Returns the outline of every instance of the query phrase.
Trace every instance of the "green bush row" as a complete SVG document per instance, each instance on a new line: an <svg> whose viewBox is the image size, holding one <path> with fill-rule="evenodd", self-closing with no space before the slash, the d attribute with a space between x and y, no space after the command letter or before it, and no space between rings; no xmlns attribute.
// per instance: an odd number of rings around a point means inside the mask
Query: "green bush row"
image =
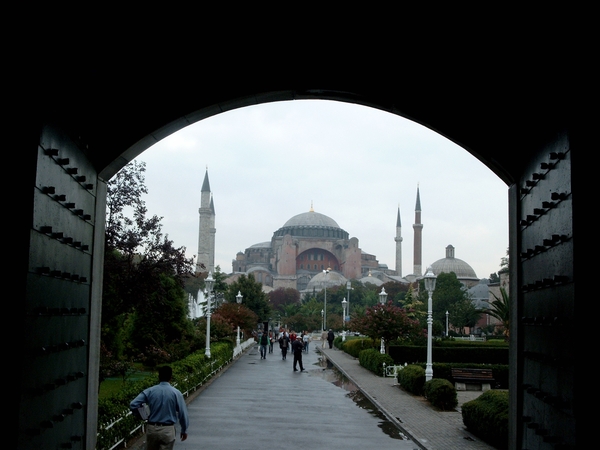
<svg viewBox="0 0 600 450"><path fill-rule="evenodd" d="M434 346L432 349L432 359L437 362L456 363L499 364L508 365L509 359L509 349L505 346L495 346L454 344L447 346ZM388 351L390 355L397 364L424 362L427 357L427 346L391 345Z"/></svg>
<svg viewBox="0 0 600 450"><path fill-rule="evenodd" d="M445 379L437 378L433 378L425 383L424 388L424 396L435 406L443 410L453 410L458 404L458 399L456 390L453 383Z"/></svg>
<svg viewBox="0 0 600 450"><path fill-rule="evenodd" d="M109 449L122 439L129 439L133 430L140 426L140 421L130 413L129 404L141 391L157 383L159 378L156 376L133 382L127 382L119 392L107 398L100 399L98 403L98 424L97 449ZM182 360L170 364L173 369L173 379L172 384L178 388L186 396L210 378L214 372L229 362L233 356L233 345L228 342L211 344L211 360L206 358L203 351L194 353Z"/></svg>
<svg viewBox="0 0 600 450"><path fill-rule="evenodd" d="M337 337L334 341L334 345L347 353L353 357L358 358L361 351L367 349L373 349L377 347L373 339L361 337L346 337L346 341L342 341L342 337Z"/></svg>
<svg viewBox="0 0 600 450"><path fill-rule="evenodd" d="M394 363L392 359L389 355L385 354L381 354L380 351L373 348L368 348L360 351L358 359L361 366L371 371L379 376L384 376L383 367L384 363L387 365L393 365Z"/></svg>
<svg viewBox="0 0 600 450"><path fill-rule="evenodd" d="M508 445L508 425L509 403L509 395L507 391L490 390L485 392L476 399L470 401L465 403L461 406L463 421L468 430L490 444L499 449L505 449Z"/></svg>

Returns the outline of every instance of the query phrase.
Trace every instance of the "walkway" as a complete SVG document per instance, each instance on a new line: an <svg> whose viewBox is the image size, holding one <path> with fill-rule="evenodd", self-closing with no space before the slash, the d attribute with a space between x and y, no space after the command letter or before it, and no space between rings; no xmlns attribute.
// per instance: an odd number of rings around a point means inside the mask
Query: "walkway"
<svg viewBox="0 0 600 450"><path fill-rule="evenodd" d="M322 355L315 348L321 343L313 340L309 354L303 356L306 372L292 372L293 357L289 355L283 362L277 348L263 361L254 346L189 400L190 427L188 439L183 442L177 440L175 449L254 449L262 447L278 447L299 446L309 448L341 448L345 450L370 448L402 450L489 450L494 448L481 442L464 429L461 412L438 412L422 398L413 396L396 387L392 378L382 378L361 367L356 359L337 349L324 349ZM381 421L352 401L347 390L332 385L332 381L325 378L323 365L318 362L323 355L330 362L401 430L405 440L394 439L380 429ZM142 449L143 437L130 448ZM459 401L470 399L460 395ZM467 393L472 396L478 393Z"/></svg>
<svg viewBox="0 0 600 450"><path fill-rule="evenodd" d="M458 411L436 411L424 398L414 396L394 386L394 379L375 376L369 371L360 366L358 360L339 350L326 348L323 352L327 359L351 380L382 412L411 438L423 449L432 450L489 450L494 448L465 430L460 409L460 405L466 401L476 398L482 392L460 392Z"/></svg>

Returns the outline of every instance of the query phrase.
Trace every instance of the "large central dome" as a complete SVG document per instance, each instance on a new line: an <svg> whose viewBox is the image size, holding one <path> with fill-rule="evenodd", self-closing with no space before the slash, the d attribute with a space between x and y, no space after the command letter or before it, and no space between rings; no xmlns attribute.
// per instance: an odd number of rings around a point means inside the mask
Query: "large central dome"
<svg viewBox="0 0 600 450"><path fill-rule="evenodd" d="M336 221L326 215L315 212L311 207L309 212L298 214L290 219L278 230L273 235L277 237L281 237L288 234L295 237L316 238L316 237L341 239L348 239L348 233L339 227Z"/></svg>
<svg viewBox="0 0 600 450"><path fill-rule="evenodd" d="M293 217L286 222L283 227L307 226L340 228L336 221L329 217L325 215L315 212L311 210L311 211L304 213L299 214Z"/></svg>

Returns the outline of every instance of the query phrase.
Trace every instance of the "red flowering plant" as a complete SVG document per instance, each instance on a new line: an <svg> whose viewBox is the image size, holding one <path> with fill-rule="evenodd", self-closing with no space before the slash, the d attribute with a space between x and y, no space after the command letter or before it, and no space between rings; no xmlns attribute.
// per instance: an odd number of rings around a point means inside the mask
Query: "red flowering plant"
<svg viewBox="0 0 600 450"><path fill-rule="evenodd" d="M363 316L355 317L351 320L349 326L353 329L375 340L384 339L386 347L386 354L389 343L393 341L410 342L424 335L424 331L417 320L408 316L406 310L395 305L390 301L384 304L378 304L366 309Z"/></svg>

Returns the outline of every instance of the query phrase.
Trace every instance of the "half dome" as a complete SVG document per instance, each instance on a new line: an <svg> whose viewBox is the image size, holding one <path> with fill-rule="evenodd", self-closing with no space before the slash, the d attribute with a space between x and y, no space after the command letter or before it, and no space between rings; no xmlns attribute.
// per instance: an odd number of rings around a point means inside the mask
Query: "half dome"
<svg viewBox="0 0 600 450"><path fill-rule="evenodd" d="M348 280L341 274L337 272L331 271L326 274L323 272L318 273L310 279L305 290L310 291L314 290L317 291L322 291L325 287L330 288L334 286L345 286Z"/></svg>

